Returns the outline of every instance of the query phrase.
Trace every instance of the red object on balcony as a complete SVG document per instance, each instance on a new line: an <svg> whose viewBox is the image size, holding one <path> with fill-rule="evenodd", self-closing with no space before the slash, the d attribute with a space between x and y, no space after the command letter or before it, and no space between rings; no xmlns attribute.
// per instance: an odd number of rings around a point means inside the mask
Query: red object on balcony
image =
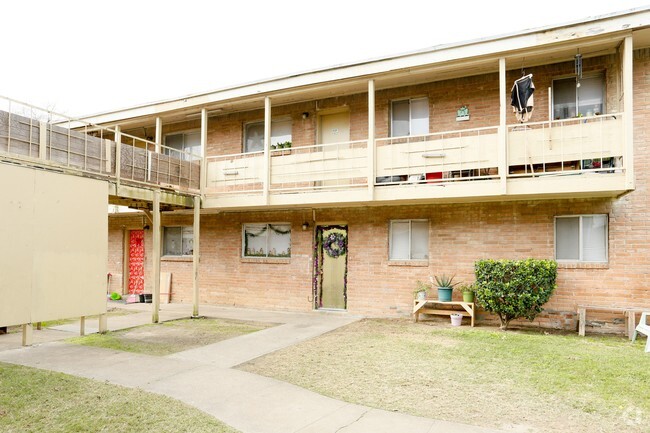
<svg viewBox="0 0 650 433"><path fill-rule="evenodd" d="M442 180L442 172L434 172L430 173L426 173L425 175L425 179L428 181L433 181Z"/></svg>

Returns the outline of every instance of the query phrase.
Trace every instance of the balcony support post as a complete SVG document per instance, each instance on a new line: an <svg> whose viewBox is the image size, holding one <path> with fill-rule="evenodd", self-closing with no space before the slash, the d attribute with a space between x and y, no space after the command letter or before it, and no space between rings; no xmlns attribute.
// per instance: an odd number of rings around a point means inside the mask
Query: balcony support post
<svg viewBox="0 0 650 433"><path fill-rule="evenodd" d="M207 188L207 179L206 170L207 166L206 162L207 146L208 116L206 108L202 108L201 113L201 128L200 139L201 143L200 152L201 159L200 164L200 192L202 197L204 197L206 186Z"/></svg>
<svg viewBox="0 0 650 433"><path fill-rule="evenodd" d="M368 129L367 152L367 169L368 199L370 201L374 200L375 167L375 83L373 79L368 80Z"/></svg>
<svg viewBox="0 0 650 433"><path fill-rule="evenodd" d="M115 126L115 136L116 150L115 165L116 187L116 191L119 191L120 184L121 168L121 130L119 126Z"/></svg>
<svg viewBox="0 0 650 433"><path fill-rule="evenodd" d="M195 195L194 200L194 210L193 233L193 308L192 318L199 318L199 284L198 286L199 278L200 238L200 215L201 197Z"/></svg>
<svg viewBox="0 0 650 433"><path fill-rule="evenodd" d="M265 204L269 205L269 193L271 173L270 149L271 141L271 102L270 97L266 96L264 102L264 162L263 185L263 200Z"/></svg>
<svg viewBox="0 0 650 433"><path fill-rule="evenodd" d="M627 189L635 189L634 168L634 135L633 116L634 112L633 97L633 36L629 35L624 38L622 66L623 76L623 98L624 112L623 119L625 143L624 155L625 179Z"/></svg>
<svg viewBox="0 0 650 433"><path fill-rule="evenodd" d="M161 152L162 138L162 120L160 117L156 117L155 122L155 141L156 145L155 150L156 154Z"/></svg>
<svg viewBox="0 0 650 433"><path fill-rule="evenodd" d="M155 190L153 194L153 208L152 212L153 218L153 225L152 270L153 283L152 298L152 323L159 323L160 289L160 276L161 242L161 226L160 203L161 194L159 190Z"/></svg>
<svg viewBox="0 0 650 433"><path fill-rule="evenodd" d="M505 58L499 58L499 88L500 120L498 132L498 170L500 182L500 188L501 194L507 194L507 134L506 113L507 105L506 68L506 62Z"/></svg>

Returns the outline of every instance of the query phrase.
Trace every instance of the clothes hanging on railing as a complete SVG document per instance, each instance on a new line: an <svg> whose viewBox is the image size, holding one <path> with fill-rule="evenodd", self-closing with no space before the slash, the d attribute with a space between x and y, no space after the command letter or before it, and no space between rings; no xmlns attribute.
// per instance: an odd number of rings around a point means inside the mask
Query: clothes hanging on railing
<svg viewBox="0 0 650 433"><path fill-rule="evenodd" d="M511 91L511 104L517 120L521 122L525 122L529 120L532 114L534 107L533 92L534 94L535 87L532 80L532 74L528 74L520 78L515 81Z"/></svg>

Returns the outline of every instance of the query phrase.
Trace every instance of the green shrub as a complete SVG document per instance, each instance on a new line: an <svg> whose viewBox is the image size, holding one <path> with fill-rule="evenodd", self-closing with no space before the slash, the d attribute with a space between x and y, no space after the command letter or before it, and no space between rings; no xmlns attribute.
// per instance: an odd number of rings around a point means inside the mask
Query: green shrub
<svg viewBox="0 0 650 433"><path fill-rule="evenodd" d="M527 259L525 260L480 260L475 263L476 289L476 301L487 311L499 316L501 324L501 329L507 329L509 322L514 319L525 318L532 321L542 310L542 306L548 301L556 287L557 263L552 260L543 260Z"/></svg>

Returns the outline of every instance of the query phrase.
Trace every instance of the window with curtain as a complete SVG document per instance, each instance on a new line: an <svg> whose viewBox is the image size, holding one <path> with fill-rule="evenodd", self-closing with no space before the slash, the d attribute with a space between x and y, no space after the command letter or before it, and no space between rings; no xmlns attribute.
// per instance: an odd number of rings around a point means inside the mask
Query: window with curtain
<svg viewBox="0 0 650 433"><path fill-rule="evenodd" d="M557 79L553 81L553 113L554 119L563 119L572 118L580 116L591 116L604 113L604 77L600 75L584 77L579 80L580 87L577 87L578 81L577 77L573 77L562 79Z"/></svg>
<svg viewBox="0 0 650 433"><path fill-rule="evenodd" d="M177 157L183 160L191 160L192 158L187 153L194 155L199 156L201 152L201 148L200 131L195 131L191 132L184 132L165 135L164 144L165 148L163 153ZM184 153L177 153L170 149L174 149Z"/></svg>
<svg viewBox="0 0 650 433"><path fill-rule="evenodd" d="M243 149L244 153L263 151L264 149L264 122L253 122L245 125L244 136L244 144ZM285 119L283 120L274 120L271 124L271 145L275 145L279 143L283 143L292 140L292 119Z"/></svg>
<svg viewBox="0 0 650 433"><path fill-rule="evenodd" d="M389 237L389 260L427 260L429 256L428 220L394 220L390 222Z"/></svg>
<svg viewBox="0 0 650 433"><path fill-rule="evenodd" d="M287 258L291 256L291 225L288 223L280 223L276 224L244 224L242 231L242 257L268 257L272 258L276 257L283 258Z"/></svg>
<svg viewBox="0 0 650 433"><path fill-rule="evenodd" d="M428 98L418 98L414 99L393 101L391 105L391 136L394 137L420 135L429 134L429 111Z"/></svg>
<svg viewBox="0 0 650 433"><path fill-rule="evenodd" d="M608 219L607 215L580 215L578 216L558 216L555 220L555 232L556 260L560 261L593 262L607 262L608 258Z"/></svg>
<svg viewBox="0 0 650 433"><path fill-rule="evenodd" d="M191 256L193 253L193 227L189 226L185 226L183 227L164 227L163 234L163 256Z"/></svg>

